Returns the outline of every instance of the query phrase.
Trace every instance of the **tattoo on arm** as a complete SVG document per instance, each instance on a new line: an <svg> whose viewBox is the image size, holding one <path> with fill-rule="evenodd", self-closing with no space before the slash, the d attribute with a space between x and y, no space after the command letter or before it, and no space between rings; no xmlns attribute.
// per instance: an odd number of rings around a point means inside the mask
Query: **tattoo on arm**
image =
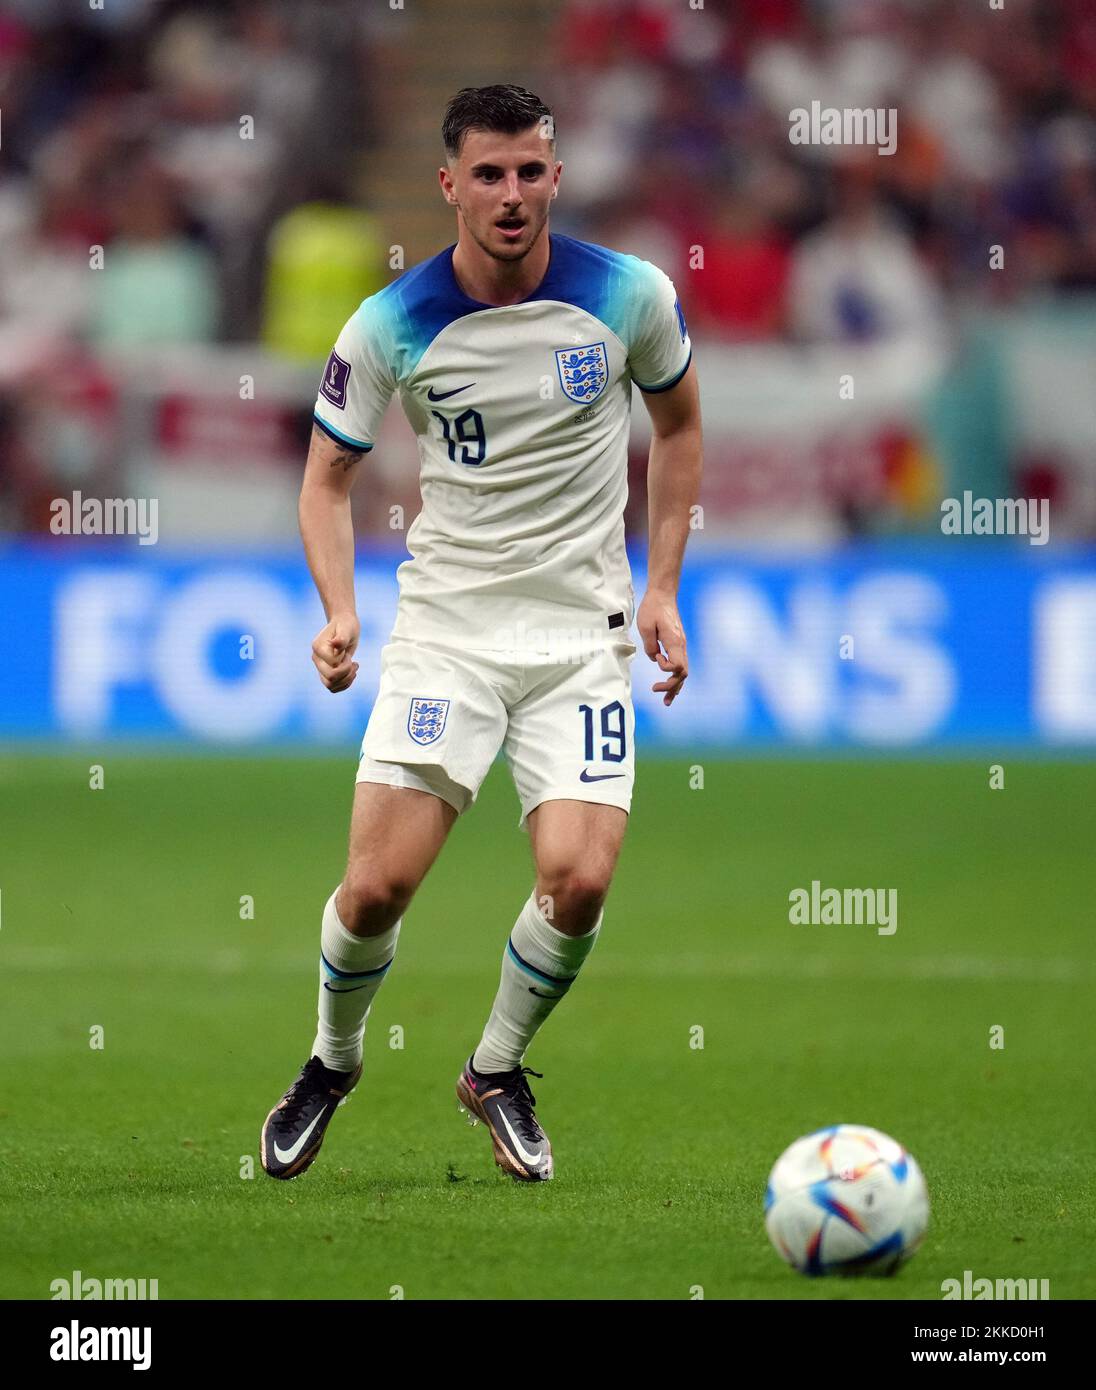
<svg viewBox="0 0 1096 1390"><path fill-rule="evenodd" d="M343 471L348 472L364 455L365 451L354 449L346 445L338 444L335 456L330 462L330 467L334 468L341 465ZM329 436L313 425L313 437L322 441L331 440Z"/></svg>

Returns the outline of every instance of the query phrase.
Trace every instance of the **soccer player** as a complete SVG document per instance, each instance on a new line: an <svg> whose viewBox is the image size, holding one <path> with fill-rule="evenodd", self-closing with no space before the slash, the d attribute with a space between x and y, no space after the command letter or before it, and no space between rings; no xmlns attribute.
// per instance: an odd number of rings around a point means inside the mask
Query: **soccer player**
<svg viewBox="0 0 1096 1390"><path fill-rule="evenodd" d="M670 279L644 260L549 231L549 209L561 181L552 113L539 98L518 86L464 88L449 102L442 127L447 165L439 170L441 193L456 212L458 241L364 301L339 335L321 380L299 508L303 545L328 621L313 643L313 662L329 691L347 690L358 673L350 489L395 391L419 440L422 507L406 538L411 558L399 567L399 603L357 771L346 873L322 912L318 1030L309 1061L262 1127L262 1163L271 1177L295 1178L315 1160L334 1110L360 1079L365 1019L394 958L404 913L458 816L470 805L501 746L509 760L535 862L535 884L509 935L493 1010L455 1085L460 1105L491 1134L496 1164L520 1181L552 1178L552 1148L536 1117L524 1057L531 1040L571 987L597 938L629 811L634 771L629 632L634 618L646 653L663 675L652 687L670 706L687 677L686 643L675 597L702 462L698 394L685 320ZM649 569L647 591L636 615L623 532L632 381L640 388L654 427L648 467Z"/></svg>

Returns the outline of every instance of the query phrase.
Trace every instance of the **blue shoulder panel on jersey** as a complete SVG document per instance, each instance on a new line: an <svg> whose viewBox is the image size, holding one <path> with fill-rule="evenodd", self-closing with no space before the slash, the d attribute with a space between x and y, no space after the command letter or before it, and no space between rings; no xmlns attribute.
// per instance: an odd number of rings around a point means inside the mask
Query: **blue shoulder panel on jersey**
<svg viewBox="0 0 1096 1390"><path fill-rule="evenodd" d="M397 380L404 380L415 368L427 348L445 327L462 317L496 307L473 300L460 289L452 270L453 245L402 275L364 303L369 306L372 331ZM579 306L606 324L628 346L641 316L650 302L652 268L636 257L564 235L550 233L551 254L547 274L535 292L520 302L555 301Z"/></svg>

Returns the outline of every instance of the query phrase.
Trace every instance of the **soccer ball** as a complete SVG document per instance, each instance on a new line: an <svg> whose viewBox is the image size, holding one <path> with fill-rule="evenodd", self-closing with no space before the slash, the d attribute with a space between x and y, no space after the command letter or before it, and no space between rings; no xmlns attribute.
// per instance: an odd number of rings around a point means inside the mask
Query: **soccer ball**
<svg viewBox="0 0 1096 1390"><path fill-rule="evenodd" d="M765 1225L774 1246L788 1263L803 1274L891 1274L915 1252L925 1233L929 1207L926 1185L918 1164L902 1145L874 1128L842 1123L799 1138L785 1150L772 1169L765 1194Z"/></svg>

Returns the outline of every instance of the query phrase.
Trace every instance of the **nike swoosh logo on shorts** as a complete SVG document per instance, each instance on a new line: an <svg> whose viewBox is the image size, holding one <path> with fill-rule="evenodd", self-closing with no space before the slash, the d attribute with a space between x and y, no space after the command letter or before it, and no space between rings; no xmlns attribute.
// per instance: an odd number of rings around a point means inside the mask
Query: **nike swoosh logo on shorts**
<svg viewBox="0 0 1096 1390"><path fill-rule="evenodd" d="M290 1163L299 1155L314 1128L327 1109L326 1104L304 1132L290 1149L283 1151L275 1141L274 1148L274 1154L279 1162Z"/></svg>
<svg viewBox="0 0 1096 1390"><path fill-rule="evenodd" d="M583 768L579 780L587 783L616 778L624 776L624 774L610 774L590 775L587 769Z"/></svg>
<svg viewBox="0 0 1096 1390"><path fill-rule="evenodd" d="M460 393L468 389L477 383L469 383L468 385L445 392L436 392L432 387L428 391L428 399L431 401L440 401Z"/></svg>
<svg viewBox="0 0 1096 1390"><path fill-rule="evenodd" d="M510 1125L504 1112L500 1111L500 1117L513 1143L516 1153L524 1164L531 1164L539 1162L543 1156L541 1150L534 1154L527 1153Z"/></svg>

